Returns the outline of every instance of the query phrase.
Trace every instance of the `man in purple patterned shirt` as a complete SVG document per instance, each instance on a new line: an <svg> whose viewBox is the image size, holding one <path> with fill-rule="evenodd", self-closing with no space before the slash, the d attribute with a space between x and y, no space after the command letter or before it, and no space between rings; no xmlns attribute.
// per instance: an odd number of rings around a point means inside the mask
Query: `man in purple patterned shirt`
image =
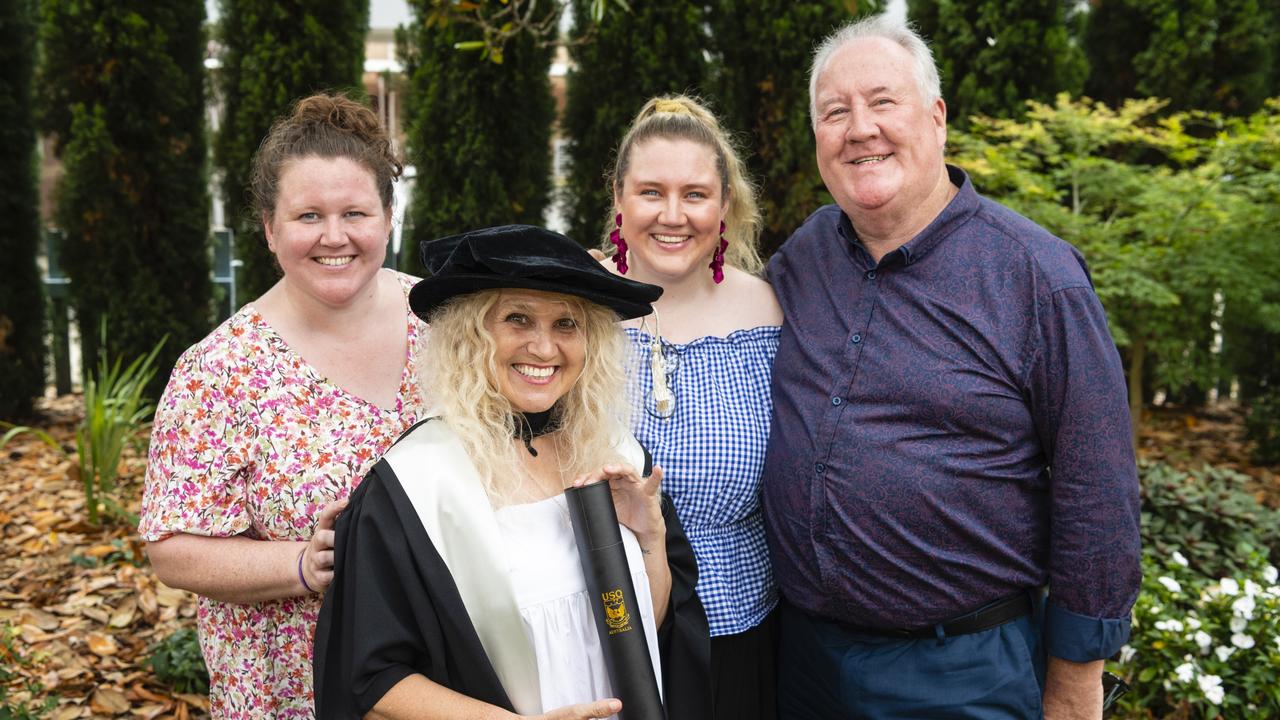
<svg viewBox="0 0 1280 720"><path fill-rule="evenodd" d="M1080 252L1024 217L978 195L966 173L943 162L946 113L931 52L906 24L878 16L847 26L819 46L810 78L819 171L837 204L815 211L772 259L767 270L786 316L773 376L774 420L762 485L771 558L783 595L780 713L785 718L1098 718L1101 714L1101 666L1129 637L1129 614L1140 584L1137 475L1121 363Z"/></svg>

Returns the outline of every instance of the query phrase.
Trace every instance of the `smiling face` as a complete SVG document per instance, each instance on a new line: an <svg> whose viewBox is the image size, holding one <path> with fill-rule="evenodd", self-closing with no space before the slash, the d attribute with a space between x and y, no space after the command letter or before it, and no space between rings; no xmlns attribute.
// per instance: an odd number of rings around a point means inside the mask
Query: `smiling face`
<svg viewBox="0 0 1280 720"><path fill-rule="evenodd" d="M926 104L914 75L911 55L899 44L878 36L855 39L834 53L817 81L815 96L815 134L817 158L821 176L838 204L857 226L859 218L870 218L878 215L905 218L922 208L933 208L926 200L947 178L942 152L946 141L945 106L940 98Z"/></svg>
<svg viewBox="0 0 1280 720"><path fill-rule="evenodd" d="M714 151L709 147L687 139L652 138L632 148L625 176L615 195L615 204L623 218L622 235L626 240L636 278L660 284L683 279L693 273L705 273L708 283L712 277L707 265L719 241L719 227L727 207Z"/></svg>
<svg viewBox="0 0 1280 720"><path fill-rule="evenodd" d="M369 288L384 260L390 229L390 209L382 206L373 175L367 168L351 159L309 156L289 161L280 174L277 199L273 215L263 219L267 242L284 272L287 287L327 307L343 307Z"/></svg>
<svg viewBox="0 0 1280 720"><path fill-rule="evenodd" d="M483 324L495 342L496 383L498 390L517 411L532 413L547 411L578 382L585 364L586 344L579 314L573 304L560 295L538 291L510 289L502 290L497 300L486 314Z"/></svg>

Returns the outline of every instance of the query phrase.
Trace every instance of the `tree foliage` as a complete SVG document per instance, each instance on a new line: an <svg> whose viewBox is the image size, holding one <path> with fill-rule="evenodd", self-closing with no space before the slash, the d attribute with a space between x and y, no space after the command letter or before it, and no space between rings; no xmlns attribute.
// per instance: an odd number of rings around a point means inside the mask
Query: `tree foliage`
<svg viewBox="0 0 1280 720"><path fill-rule="evenodd" d="M813 210L831 201L817 169L809 111L808 76L814 46L839 26L859 15L880 11L880 1L848 2L833 0L805 3L783 0L719 0L709 18L713 47L721 62L715 84L723 109L725 125L743 134L749 171L759 185L764 226L761 249L767 258Z"/></svg>
<svg viewBox="0 0 1280 720"><path fill-rule="evenodd" d="M1267 96L1276 92L1273 70L1275 3L1266 0L1096 0L1087 16L1084 43L1091 70L1085 89L1089 95L1115 106L1127 98L1154 96L1169 99L1171 110L1199 109L1242 115L1258 110Z"/></svg>
<svg viewBox="0 0 1280 720"><path fill-rule="evenodd" d="M569 138L567 176L564 198L570 237L589 245L596 245L613 199L603 177L612 163L617 145L640 107L652 96L669 93L698 93L704 86L708 66L702 50L706 43L701 2L633 3L630 12L609 11L597 25L589 21L590 7L598 0L574 0L575 24L571 32L570 52L576 66L568 75L567 100L562 127Z"/></svg>
<svg viewBox="0 0 1280 720"><path fill-rule="evenodd" d="M315 3L282 3L271 0L220 0L221 17L216 33L222 47L221 68L217 74L217 87L225 109L215 143L215 163L221 174L227 221L235 232L237 257L244 262L239 281L240 295L247 301L267 291L279 278L278 267L263 238L260 218L249 217L248 189L251 158L274 121L286 113L296 100L319 91L343 91L355 97L363 96L362 73L369 22L368 0L331 0Z"/></svg>
<svg viewBox="0 0 1280 720"><path fill-rule="evenodd" d="M39 205L35 174L35 127L31 108L35 29L33 0L0 0L0 166L6 169L0 176L0 215L6 219L0 230L0 256L5 258L5 272L0 288L0 417L13 419L27 415L31 409L31 400L42 393L44 384L43 299L36 259L39 242Z"/></svg>
<svg viewBox="0 0 1280 720"><path fill-rule="evenodd" d="M1210 112L1179 113L1161 120L1162 100L1130 100L1119 108L1060 95L1053 105L1030 102L1026 121L977 119L969 134L953 133L949 141L953 160L967 169L982 192L1014 207L1081 249L1090 263L1092 277L1128 366L1131 407L1137 420L1147 396L1145 380L1174 394L1188 388L1208 388L1244 371L1234 348L1250 348L1259 329L1276 332L1279 259L1274 250L1280 237L1280 223L1259 221L1276 218L1277 156L1280 149L1276 103L1248 119L1229 120ZM1214 351L1214 328L1223 331L1223 352Z"/></svg>
<svg viewBox="0 0 1280 720"><path fill-rule="evenodd" d="M182 0L47 0L41 3L40 41L43 49L38 85L43 129L57 135L65 172L58 190L56 218L66 237L62 255L81 332L84 367L95 367L99 350L98 330L103 314L110 318L109 354L129 358L144 356L166 333L170 340L156 362L164 368L172 364L179 351L208 332L211 287L208 251L208 197L206 192L203 72L203 4ZM157 378L155 391L165 378Z"/></svg>
<svg viewBox="0 0 1280 720"><path fill-rule="evenodd" d="M507 41L501 63L481 61L475 53L461 52L454 45L479 39L479 29L464 23L439 24L426 22L429 0L410 1L413 20L396 34L408 78L406 106L407 158L418 171L408 213L409 232L405 240L415 249L419 242L474 228L507 223L541 224L549 196L551 152L550 147L554 107L548 76L552 51L525 34ZM403 266L407 271L422 273L416 252L405 252Z"/></svg>
<svg viewBox="0 0 1280 720"><path fill-rule="evenodd" d="M943 96L947 104L949 125L965 128L971 115L980 114L1001 117L1018 117L1025 110L1025 99L1049 101L1059 92L1080 93L1086 73L1084 54L1069 35L1062 0L1026 0L1022 2L943 0L916 0L909 5L911 19L931 44L941 77Z"/></svg>

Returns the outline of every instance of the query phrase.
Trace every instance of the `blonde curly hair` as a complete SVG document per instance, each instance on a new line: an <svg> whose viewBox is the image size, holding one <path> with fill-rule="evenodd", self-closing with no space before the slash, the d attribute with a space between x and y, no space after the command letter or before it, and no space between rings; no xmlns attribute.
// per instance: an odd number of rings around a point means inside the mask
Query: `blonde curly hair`
<svg viewBox="0 0 1280 720"><path fill-rule="evenodd" d="M753 274L759 274L764 265L759 252L759 239L762 223L755 187L749 179L734 143L711 111L696 99L685 95L664 95L650 99L639 112L619 145L614 167L607 177L615 197L621 194L634 148L654 138L688 140L709 148L714 153L723 196L729 198L725 219L725 236L729 243L724 259L728 264ZM614 210L606 218L601 247L608 253L614 249L607 236L614 228Z"/></svg>
<svg viewBox="0 0 1280 720"><path fill-rule="evenodd" d="M457 297L432 313L431 327L424 358L433 414L439 415L456 434L476 467L490 499L502 505L514 495L523 477L517 445L511 442L516 432L513 405L499 390L495 341L484 322L504 291L488 290ZM565 481L619 459L612 445L629 425L625 395L625 342L614 311L574 296L547 292L549 296L566 304L583 335L586 353L582 373L568 392L557 402L562 442L562 473Z"/></svg>

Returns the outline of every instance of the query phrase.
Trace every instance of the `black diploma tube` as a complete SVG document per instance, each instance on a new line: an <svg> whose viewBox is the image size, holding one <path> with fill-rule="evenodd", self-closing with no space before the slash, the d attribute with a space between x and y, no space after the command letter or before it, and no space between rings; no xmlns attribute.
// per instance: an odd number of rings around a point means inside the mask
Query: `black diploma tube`
<svg viewBox="0 0 1280 720"><path fill-rule="evenodd" d="M613 692L623 704L619 717L623 720L663 720L665 716L647 642L610 488L608 482L599 482L583 486L567 488L565 493L577 545Z"/></svg>

